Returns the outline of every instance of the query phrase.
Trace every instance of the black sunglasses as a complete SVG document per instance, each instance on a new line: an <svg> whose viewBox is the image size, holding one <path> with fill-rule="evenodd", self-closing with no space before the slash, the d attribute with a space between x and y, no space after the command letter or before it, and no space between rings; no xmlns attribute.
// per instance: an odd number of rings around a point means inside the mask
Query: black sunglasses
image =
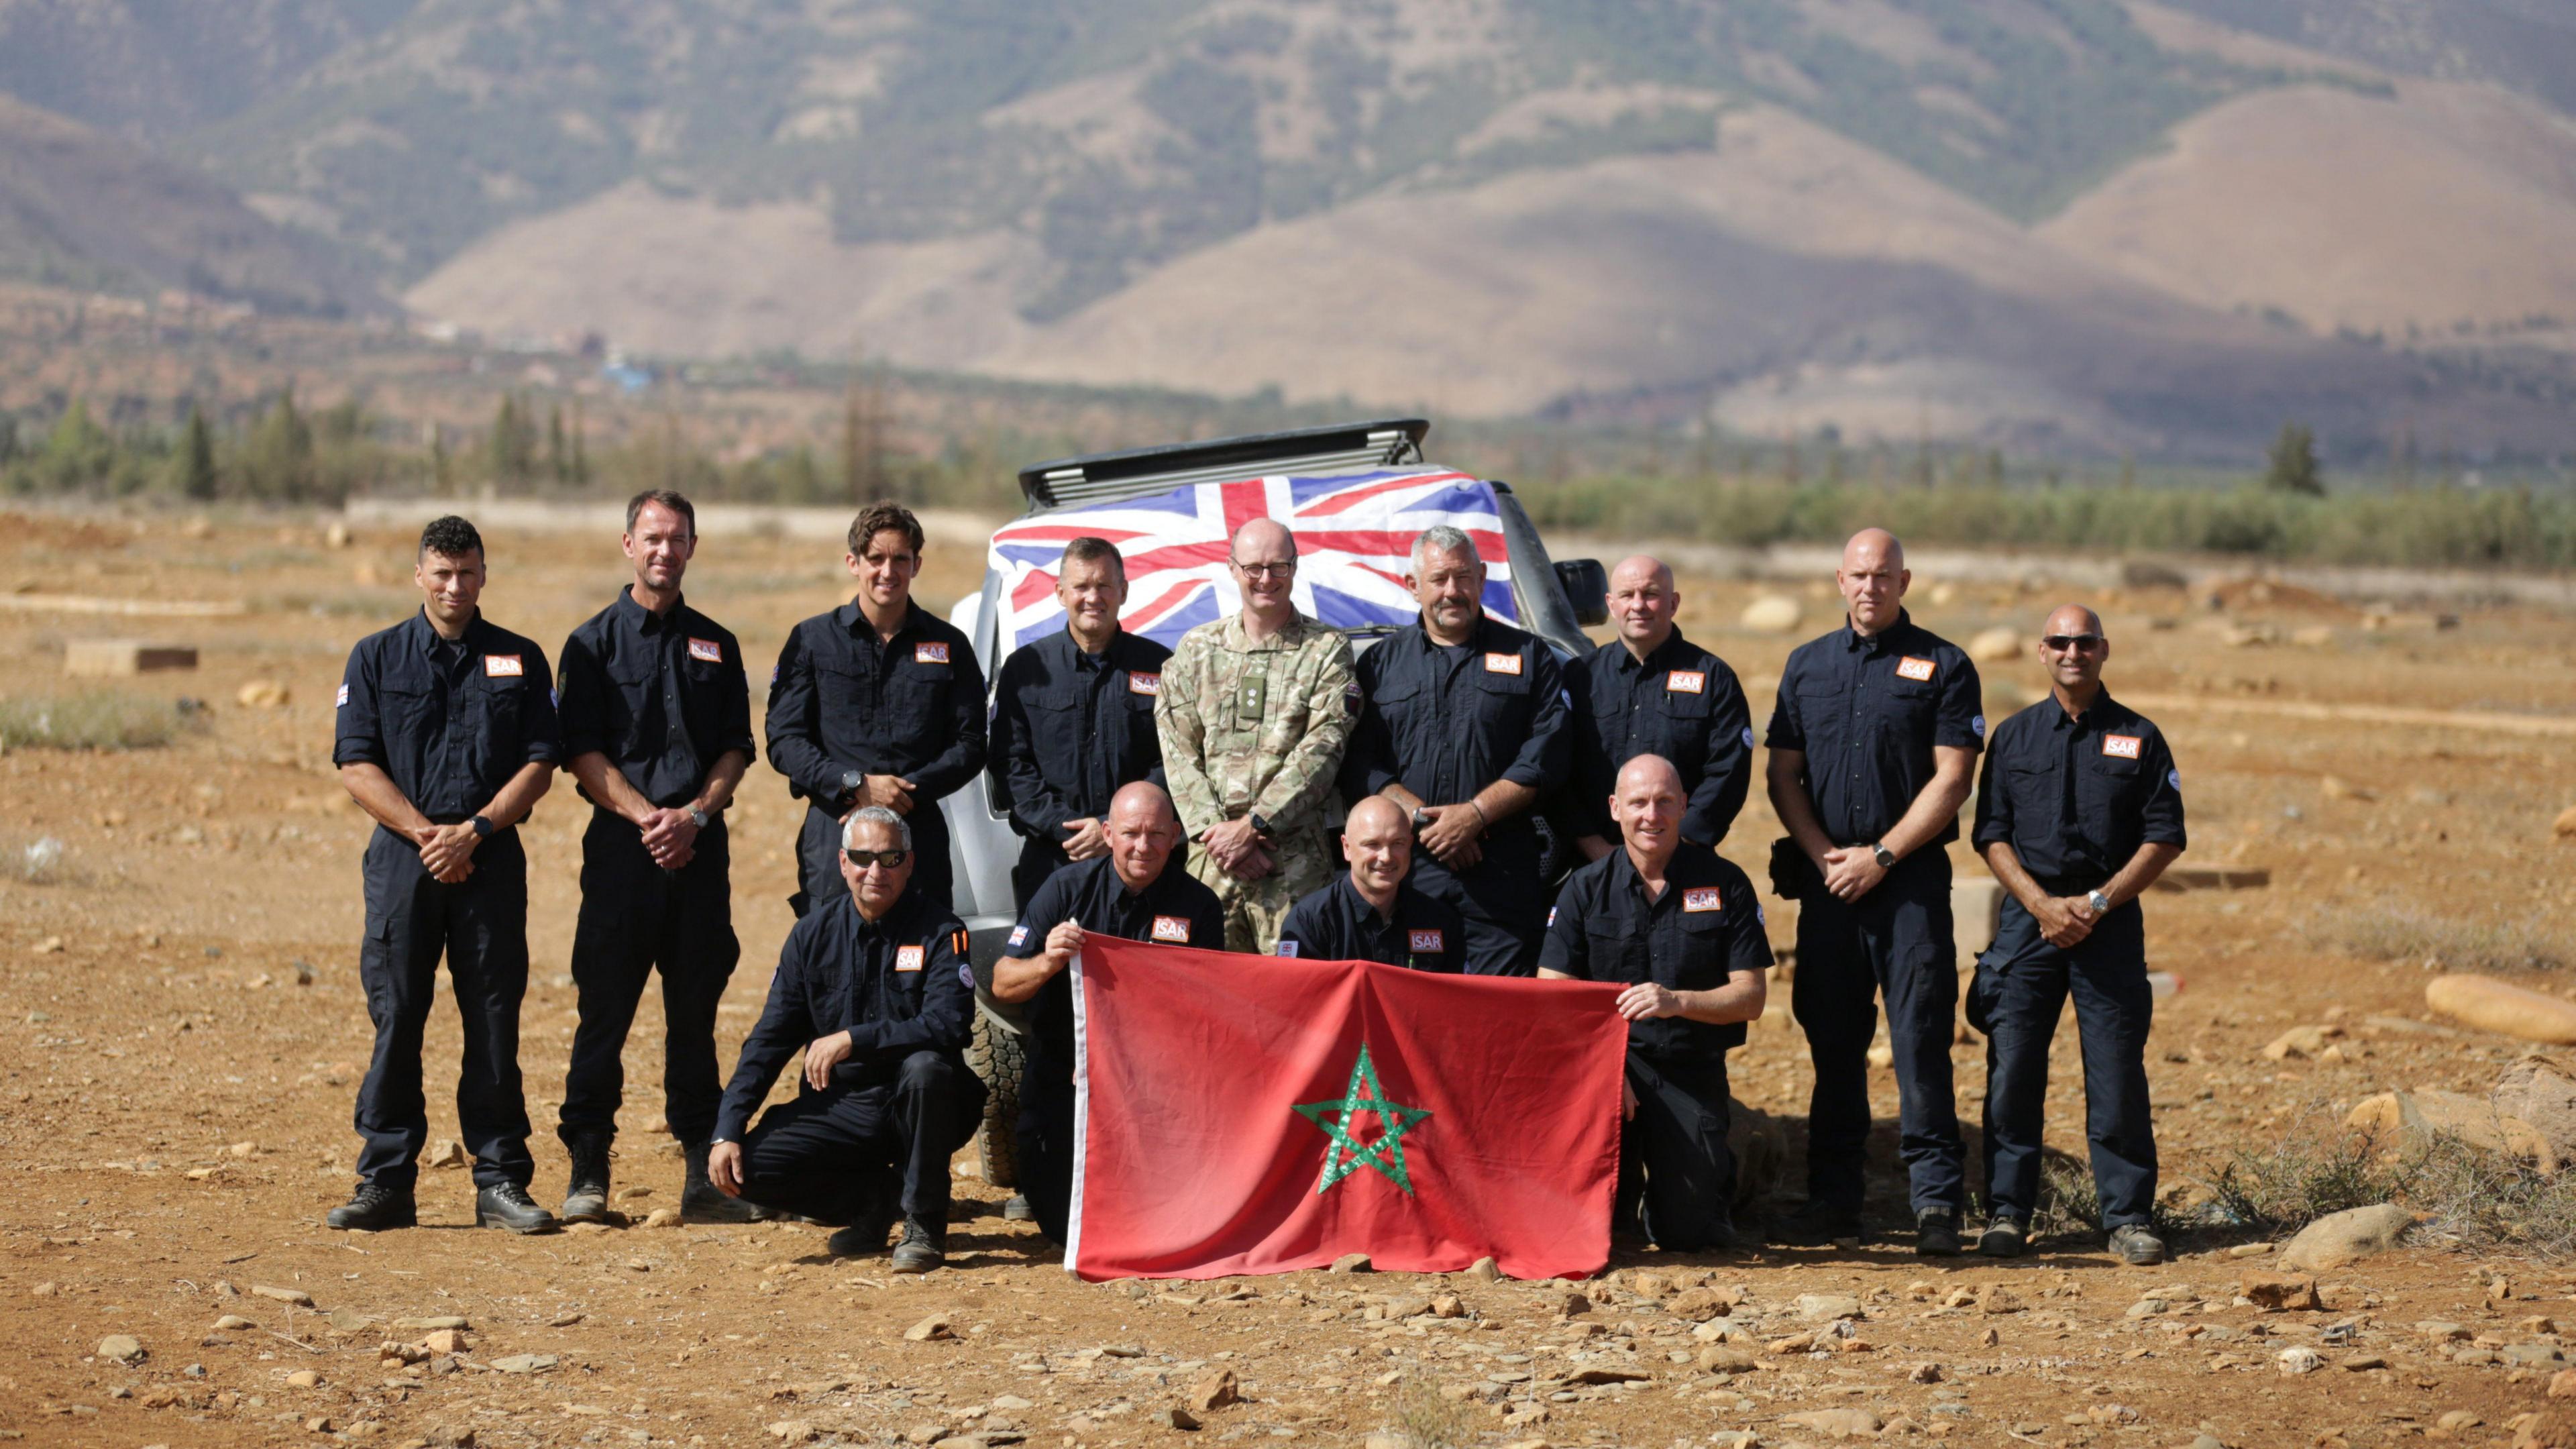
<svg viewBox="0 0 2576 1449"><path fill-rule="evenodd" d="M2078 650L2090 651L2106 642L2104 636L2088 633L2075 635L2049 635L2042 638L2041 643L2051 651L2063 653Z"/></svg>
<svg viewBox="0 0 2576 1449"><path fill-rule="evenodd" d="M882 850L845 849L843 853L853 867L863 869L880 864L889 869L900 868L907 860L911 852L907 849L897 848Z"/></svg>

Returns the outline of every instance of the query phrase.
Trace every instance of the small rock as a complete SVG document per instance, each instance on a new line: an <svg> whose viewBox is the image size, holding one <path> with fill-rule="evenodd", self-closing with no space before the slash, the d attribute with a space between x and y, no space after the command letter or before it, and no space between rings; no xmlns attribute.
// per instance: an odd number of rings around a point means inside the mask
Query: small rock
<svg viewBox="0 0 2576 1449"><path fill-rule="evenodd" d="M2268 1312L2286 1311L2320 1311L2322 1306L2312 1278L2289 1275L2260 1270L2248 1270L2240 1278L2239 1292L2258 1308Z"/></svg>
<svg viewBox="0 0 2576 1449"><path fill-rule="evenodd" d="M1756 1369L1756 1359L1741 1350L1721 1345L1712 1345L1700 1350L1696 1359L1697 1366L1704 1371L1729 1376L1752 1372Z"/></svg>
<svg viewBox="0 0 2576 1449"><path fill-rule="evenodd" d="M1968 649L1971 659L1980 664L2010 663L2019 660L2024 655L2025 645L2023 636L2016 630L2009 627L1993 627L1980 632L1969 641Z"/></svg>
<svg viewBox="0 0 2576 1449"><path fill-rule="evenodd" d="M1431 1300L1426 1296L1402 1295L1384 1299L1381 1306L1386 1320L1399 1321L1429 1314L1431 1310Z"/></svg>
<svg viewBox="0 0 2576 1449"><path fill-rule="evenodd" d="M229 1155L237 1159L247 1159L256 1155L258 1148L255 1142L245 1141L231 1144L227 1150Z"/></svg>
<svg viewBox="0 0 2576 1449"><path fill-rule="evenodd" d="M1168 1407L1154 1412L1148 1417L1148 1424L1180 1431L1195 1431L1201 1427L1201 1421L1186 1409L1175 1407Z"/></svg>
<svg viewBox="0 0 2576 1449"><path fill-rule="evenodd" d="M1798 600L1785 595L1769 594L1757 598L1744 609L1739 619L1739 627L1744 631L1765 634L1785 634L1797 628L1803 612Z"/></svg>
<svg viewBox="0 0 2576 1449"><path fill-rule="evenodd" d="M1241 1402L1237 1381L1231 1370L1220 1369L1202 1375L1191 1383L1187 1391L1185 1401L1190 1409L1199 1413L1207 1413Z"/></svg>
<svg viewBox="0 0 2576 1449"><path fill-rule="evenodd" d="M1979 1341L1981 1346L1988 1347L1998 1347L2001 1341L1999 1331L1989 1326L1980 1337Z"/></svg>
<svg viewBox="0 0 2576 1449"><path fill-rule="evenodd" d="M1926 1362L1916 1364L1908 1372L1909 1381L1919 1384L1930 1384L1942 1382L1946 1375L1943 1367L1940 1363Z"/></svg>
<svg viewBox="0 0 2576 1449"><path fill-rule="evenodd" d="M1453 1294L1434 1295L1430 1300L1430 1312L1434 1317L1446 1320L1466 1317L1466 1307L1462 1299Z"/></svg>
<svg viewBox="0 0 2576 1449"><path fill-rule="evenodd" d="M1844 1294L1804 1294L1792 1301L1792 1310L1805 1320L1812 1322L1840 1319L1857 1319L1865 1316L1858 1297Z"/></svg>
<svg viewBox="0 0 2576 1449"><path fill-rule="evenodd" d="M2313 1350L2302 1346L2294 1346L2281 1351L2276 1360L2279 1371L2286 1375L2301 1375L2315 1371L2323 1366L2324 1361L2320 1355Z"/></svg>
<svg viewBox="0 0 2576 1449"><path fill-rule="evenodd" d="M642 1227L649 1229L661 1229L680 1226L682 1220L680 1212L674 1208L665 1206L653 1209L642 1221Z"/></svg>
<svg viewBox="0 0 2576 1449"><path fill-rule="evenodd" d="M291 693L287 685L277 681L263 679L246 682L237 691L237 701L242 707L259 708L276 708L284 706L290 701Z"/></svg>
<svg viewBox="0 0 2576 1449"><path fill-rule="evenodd" d="M2331 1271L2393 1248L2404 1232L2414 1223L2410 1211L2394 1204L2380 1204L2337 1212L2312 1222L2297 1234L2282 1253L2282 1261L2289 1266L2309 1272Z"/></svg>
<svg viewBox="0 0 2576 1449"><path fill-rule="evenodd" d="M252 1321L237 1315L227 1314L218 1318L212 1327L219 1331L237 1331L249 1329L255 1326Z"/></svg>
<svg viewBox="0 0 2576 1449"><path fill-rule="evenodd" d="M372 1320L370 1316L356 1309L345 1306L334 1310L328 1316L328 1321L335 1330L344 1333L356 1333L365 1329Z"/></svg>
<svg viewBox="0 0 2576 1449"><path fill-rule="evenodd" d="M260 1285L253 1285L249 1291L252 1295L309 1309L315 1306L314 1301L308 1293L300 1289Z"/></svg>
<svg viewBox="0 0 2576 1449"><path fill-rule="evenodd" d="M2275 1245L2269 1242L2260 1242L2237 1245L2227 1250L2227 1257L2240 1259L2267 1255L2275 1251Z"/></svg>
<svg viewBox="0 0 2576 1449"><path fill-rule="evenodd" d="M1990 1315L2002 1315L2025 1311L2026 1305L2019 1295L1999 1285L1989 1285L1978 1293L1977 1305L1982 1313Z"/></svg>
<svg viewBox="0 0 2576 1449"><path fill-rule="evenodd" d="M2576 1397L2576 1369L2564 1369L2553 1373L2548 1382L2545 1395L2552 1398L2569 1398Z"/></svg>
<svg viewBox="0 0 2576 1449"><path fill-rule="evenodd" d="M1758 1449L1762 1442L1758 1434L1750 1430L1721 1430L1710 1435L1707 1442L1717 1449Z"/></svg>
<svg viewBox="0 0 2576 1449"><path fill-rule="evenodd" d="M470 1321L464 1315L435 1315L394 1320L392 1327L400 1331L426 1332L445 1329L462 1330L470 1328Z"/></svg>
<svg viewBox="0 0 2576 1449"><path fill-rule="evenodd" d="M2446 1321L2420 1321L2412 1325L2417 1332L2437 1343L2469 1340L2472 1336L2469 1330L2462 1324Z"/></svg>
<svg viewBox="0 0 2576 1449"><path fill-rule="evenodd" d="M1666 1305L1667 1311L1679 1318L1695 1322L1729 1314L1733 1306L1731 1295L1705 1287L1685 1289L1670 1299Z"/></svg>
<svg viewBox="0 0 2576 1449"><path fill-rule="evenodd" d="M511 1374L531 1374L551 1369L560 1363L558 1355L548 1354L523 1353L491 1360L489 1365L492 1369Z"/></svg>
<svg viewBox="0 0 2576 1449"><path fill-rule="evenodd" d="M923 1342L948 1339L954 1337L948 1318L942 1314L934 1314L921 1320L905 1330L902 1336L906 1341Z"/></svg>
<svg viewBox="0 0 2576 1449"><path fill-rule="evenodd" d="M1337 1274L1370 1272L1372 1267L1370 1256L1363 1253L1350 1253L1337 1258L1326 1271Z"/></svg>
<svg viewBox="0 0 2576 1449"><path fill-rule="evenodd" d="M2124 1313L2124 1317L2130 1319L2139 1319L2164 1315L2170 1306L2166 1300L2159 1298L2144 1298L2133 1303Z"/></svg>
<svg viewBox="0 0 2576 1449"><path fill-rule="evenodd" d="M2483 1419L2473 1411L2460 1409L2443 1412L2436 1421L2437 1427L2456 1433L2466 1429L2482 1427L2484 1423Z"/></svg>
<svg viewBox="0 0 2576 1449"><path fill-rule="evenodd" d="M568 1310L557 1314L548 1320L547 1326L554 1328L569 1327L583 1322L587 1315L580 1311Z"/></svg>
<svg viewBox="0 0 2576 1449"><path fill-rule="evenodd" d="M2281 1061L2293 1058L2315 1058L2322 1054L2331 1040L2342 1037L2344 1033L2340 1027L2331 1026L2305 1025L2293 1028L2277 1037L2262 1049L2262 1055L2268 1060Z"/></svg>
<svg viewBox="0 0 2576 1449"><path fill-rule="evenodd" d="M2387 1368L2386 1358L2378 1355L2362 1354L2347 1357L2339 1361L2339 1367L2347 1371L2359 1372Z"/></svg>
<svg viewBox="0 0 2576 1449"><path fill-rule="evenodd" d="M1556 1312L1563 1316L1574 1316L1588 1313L1592 1306L1590 1298L1579 1290L1567 1289L1548 1294L1543 1297L1543 1302L1552 1302Z"/></svg>
<svg viewBox="0 0 2576 1449"><path fill-rule="evenodd" d="M451 1139L440 1139L433 1141L420 1160L421 1165L430 1168L451 1169L464 1168L467 1164L467 1157L459 1143Z"/></svg>
<svg viewBox="0 0 2576 1449"><path fill-rule="evenodd" d="M309 1389L319 1387L321 1383L321 1376L317 1371L310 1369L301 1369L289 1373L284 1381L289 1387Z"/></svg>
<svg viewBox="0 0 2576 1449"><path fill-rule="evenodd" d="M820 1431L811 1423L799 1420L783 1420L768 1424L765 1429L773 1437L786 1444L800 1444L810 1442L820 1437Z"/></svg>
<svg viewBox="0 0 2576 1449"><path fill-rule="evenodd" d="M99 1358L119 1363L130 1364L142 1361L147 1355L147 1351L137 1339L129 1335L114 1334L105 1337L99 1342L96 1352Z"/></svg>
<svg viewBox="0 0 2576 1449"><path fill-rule="evenodd" d="M1477 1259L1467 1270L1468 1275L1482 1281L1498 1281L1502 1275L1497 1261L1492 1255Z"/></svg>
<svg viewBox="0 0 2576 1449"><path fill-rule="evenodd" d="M1884 1426L1884 1422L1879 1415L1866 1409L1850 1408L1833 1408L1786 1415L1781 1422L1795 1427L1806 1428L1835 1439L1875 1437Z"/></svg>
<svg viewBox="0 0 2576 1449"><path fill-rule="evenodd" d="M420 1347L432 1356L451 1355L465 1351L468 1345L464 1333L456 1328L441 1328L429 1331L420 1342Z"/></svg>

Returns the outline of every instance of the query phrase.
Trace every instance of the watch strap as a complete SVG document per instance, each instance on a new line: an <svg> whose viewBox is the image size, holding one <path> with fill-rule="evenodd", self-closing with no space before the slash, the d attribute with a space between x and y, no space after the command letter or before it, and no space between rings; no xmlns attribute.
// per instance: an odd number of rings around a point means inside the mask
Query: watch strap
<svg viewBox="0 0 2576 1449"><path fill-rule="evenodd" d="M488 817L478 814L470 818L470 824L477 839L488 838L495 832L496 827Z"/></svg>

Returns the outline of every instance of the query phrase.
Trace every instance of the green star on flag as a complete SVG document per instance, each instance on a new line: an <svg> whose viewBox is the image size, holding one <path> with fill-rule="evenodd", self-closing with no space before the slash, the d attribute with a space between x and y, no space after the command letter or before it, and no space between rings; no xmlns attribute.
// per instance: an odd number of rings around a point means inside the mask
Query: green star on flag
<svg viewBox="0 0 2576 1449"><path fill-rule="evenodd" d="M1294 1105L1293 1109L1329 1136L1325 1166L1317 1190L1320 1195L1362 1165L1376 1169L1409 1196L1412 1192L1401 1140L1405 1133L1432 1114L1429 1110L1405 1107L1386 1100L1364 1041L1342 1099ZM1364 1144L1352 1133L1353 1121L1362 1114L1374 1115L1380 1122L1381 1134ZM1338 1111L1337 1120L1327 1119Z"/></svg>

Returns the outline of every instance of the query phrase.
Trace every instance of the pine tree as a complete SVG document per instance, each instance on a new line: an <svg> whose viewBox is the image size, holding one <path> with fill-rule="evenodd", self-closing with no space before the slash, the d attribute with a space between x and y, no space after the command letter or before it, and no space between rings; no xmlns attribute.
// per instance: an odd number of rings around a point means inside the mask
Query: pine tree
<svg viewBox="0 0 2576 1449"><path fill-rule="evenodd" d="M2326 490L2312 430L2304 424L2286 421L2270 449L2264 483L2266 490L2307 496L2323 496Z"/></svg>
<svg viewBox="0 0 2576 1449"><path fill-rule="evenodd" d="M191 406L180 448L173 456L173 484L181 496L198 501L208 501L217 497L219 482L211 427L199 408Z"/></svg>
<svg viewBox="0 0 2576 1449"><path fill-rule="evenodd" d="M575 487L586 487L591 475L586 455L585 422L582 401L575 399L570 444L570 480Z"/></svg>
<svg viewBox="0 0 2576 1449"><path fill-rule="evenodd" d="M545 449L545 471L558 486L569 483L571 475L570 461L567 450L563 412L560 403L550 405Z"/></svg>

